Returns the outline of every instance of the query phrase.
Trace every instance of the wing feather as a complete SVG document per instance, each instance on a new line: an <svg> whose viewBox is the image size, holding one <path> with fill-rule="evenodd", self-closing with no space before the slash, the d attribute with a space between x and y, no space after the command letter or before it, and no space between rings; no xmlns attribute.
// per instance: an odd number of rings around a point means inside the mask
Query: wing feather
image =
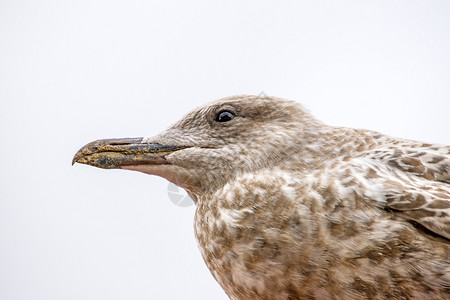
<svg viewBox="0 0 450 300"><path fill-rule="evenodd" d="M380 184L377 190L384 195L384 208L392 211L397 215L416 222L438 235L450 239L450 146L403 142L393 145L389 145L369 151L365 157L365 170L375 170L375 176Z"/></svg>
<svg viewBox="0 0 450 300"><path fill-rule="evenodd" d="M442 145L434 145L408 141L403 141L402 143L387 145L387 147L382 149L378 149L368 152L368 155L376 160L380 161L408 173L430 180L444 182L450 184L450 146Z"/></svg>

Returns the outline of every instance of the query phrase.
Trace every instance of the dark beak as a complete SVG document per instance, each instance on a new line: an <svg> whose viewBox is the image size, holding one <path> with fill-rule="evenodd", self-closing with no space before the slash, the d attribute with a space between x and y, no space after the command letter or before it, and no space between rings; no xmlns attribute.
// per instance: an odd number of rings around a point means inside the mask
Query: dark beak
<svg viewBox="0 0 450 300"><path fill-rule="evenodd" d="M123 166L151 164L156 165L163 164L167 164L165 156L175 151L187 148L187 146L179 146L143 143L142 142L143 138L124 138L122 139L108 139L98 140L90 143L81 148L75 155L72 161L72 164L79 163L86 164L105 169L119 168Z"/></svg>

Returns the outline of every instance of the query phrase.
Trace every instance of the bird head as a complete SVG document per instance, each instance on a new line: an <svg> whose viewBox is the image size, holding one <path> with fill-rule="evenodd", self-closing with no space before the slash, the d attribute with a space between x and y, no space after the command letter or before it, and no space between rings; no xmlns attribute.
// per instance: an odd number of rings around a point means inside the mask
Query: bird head
<svg viewBox="0 0 450 300"><path fill-rule="evenodd" d="M107 169L111 168L133 170L163 177L195 195L218 188L234 177L246 172L250 172L287 163L294 153L301 153L302 143L308 143L320 122L313 118L302 106L295 102L272 97L242 96L234 96L215 101L192 111L161 133L150 137L97 140L86 145L77 152L73 159L73 163L80 163Z"/></svg>

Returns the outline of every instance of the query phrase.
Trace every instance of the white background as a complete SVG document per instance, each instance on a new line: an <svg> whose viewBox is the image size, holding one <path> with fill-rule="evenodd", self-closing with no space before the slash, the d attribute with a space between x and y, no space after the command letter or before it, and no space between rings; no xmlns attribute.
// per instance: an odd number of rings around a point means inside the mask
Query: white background
<svg viewBox="0 0 450 300"><path fill-rule="evenodd" d="M168 182L163 179L133 172L98 169L82 165L71 166L72 155L84 144L99 138L144 136L158 133L191 109L208 101L236 94L257 94L261 92L300 101L323 121L330 124L372 129L396 136L450 145L450 1L118 1L39 1L1 0L0 8L0 299L227 299L205 266L196 245L192 227L194 207L182 208L175 206L167 196Z"/></svg>

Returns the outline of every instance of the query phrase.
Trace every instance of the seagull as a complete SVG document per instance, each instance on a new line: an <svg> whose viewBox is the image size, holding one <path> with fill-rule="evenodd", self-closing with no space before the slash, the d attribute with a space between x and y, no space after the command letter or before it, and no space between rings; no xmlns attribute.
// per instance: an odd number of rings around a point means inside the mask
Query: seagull
<svg viewBox="0 0 450 300"><path fill-rule="evenodd" d="M197 206L194 221L195 234L203 259L214 277L231 299L450 299L450 146L426 143L392 137L369 130L329 126L316 119L297 102L266 96L237 95L214 101L192 111L161 133L150 137L97 140L82 147L74 156L73 163L80 163L106 169L125 169L160 176L186 190Z"/></svg>

